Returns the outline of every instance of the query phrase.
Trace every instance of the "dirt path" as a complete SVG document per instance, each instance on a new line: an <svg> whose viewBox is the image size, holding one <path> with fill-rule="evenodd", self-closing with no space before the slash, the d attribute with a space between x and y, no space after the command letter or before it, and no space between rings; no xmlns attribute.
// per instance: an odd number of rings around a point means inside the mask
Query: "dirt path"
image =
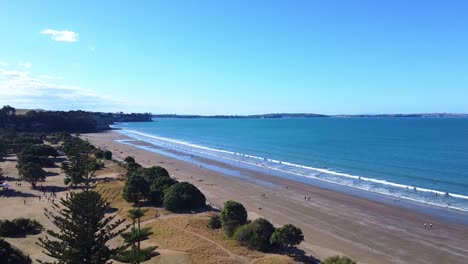
<svg viewBox="0 0 468 264"><path fill-rule="evenodd" d="M183 231L184 232L204 240L216 246L229 255L232 259L243 262L244 263L252 263L252 261L251 260L247 258L233 253L226 248L224 246L209 238L200 234L195 233L188 230L187 229L174 224L169 221L167 221L167 219L176 217L180 217L180 215L164 215L157 218L155 218L141 222L142 225L145 226L149 224L154 223L159 220L159 221L163 221L169 225Z"/></svg>

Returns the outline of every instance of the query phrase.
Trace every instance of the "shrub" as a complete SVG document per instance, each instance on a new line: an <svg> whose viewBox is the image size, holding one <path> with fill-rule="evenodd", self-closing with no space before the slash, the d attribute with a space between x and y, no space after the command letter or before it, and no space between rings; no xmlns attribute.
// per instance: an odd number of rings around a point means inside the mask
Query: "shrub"
<svg viewBox="0 0 468 264"><path fill-rule="evenodd" d="M124 187L123 196L126 201L135 203L136 204L140 200L147 197L149 192L149 184L146 180L146 179L139 175L135 174L127 178L126 183Z"/></svg>
<svg viewBox="0 0 468 264"><path fill-rule="evenodd" d="M353 260L348 257L344 256L338 256L339 255L335 256L329 257L325 259L320 263L325 264L357 264L357 262Z"/></svg>
<svg viewBox="0 0 468 264"><path fill-rule="evenodd" d="M177 211L190 210L200 208L206 205L206 199L199 189L193 185L187 182L182 182L173 185L164 191L164 198L163 205L165 209L172 211Z"/></svg>
<svg viewBox="0 0 468 264"><path fill-rule="evenodd" d="M210 219L208 223L208 227L214 229L220 229L221 227L221 223L220 216L217 214L215 214L211 216Z"/></svg>
<svg viewBox="0 0 468 264"><path fill-rule="evenodd" d="M170 177L169 173L168 172L165 168L158 166L153 166L151 167L142 169L142 174L148 179L146 180L152 181L159 177L163 176L164 177Z"/></svg>
<svg viewBox="0 0 468 264"><path fill-rule="evenodd" d="M292 246L295 246L300 244L304 239L304 237L300 228L294 227L296 226L289 224L287 224L282 227L276 229L272 235L270 239L270 243L280 249L286 249Z"/></svg>
<svg viewBox="0 0 468 264"><path fill-rule="evenodd" d="M247 221L247 212L244 206L237 202L231 200L224 203L224 206L220 216L223 229L224 229L225 233L228 237L231 237L236 229L240 226L244 225Z"/></svg>
<svg viewBox="0 0 468 264"><path fill-rule="evenodd" d="M108 150L107 149L104 153L104 158L107 160L112 160L112 152Z"/></svg>
<svg viewBox="0 0 468 264"><path fill-rule="evenodd" d="M177 181L169 177L165 176L161 177L158 177L154 180L153 180L151 184L149 193L148 198L151 204L156 205L154 206L159 206L163 204L164 196L164 191L173 185L178 183Z"/></svg>
<svg viewBox="0 0 468 264"><path fill-rule="evenodd" d="M251 224L247 224L237 228L232 236L233 238L241 244L243 245L247 245L248 247L249 241L253 238L254 234L253 227Z"/></svg>
<svg viewBox="0 0 468 264"><path fill-rule="evenodd" d="M249 248L261 251L267 251L271 249L270 238L275 229L271 223L267 220L263 218L259 218L249 224L245 225L238 228L235 232L233 236L237 241L249 247Z"/></svg>
<svg viewBox="0 0 468 264"><path fill-rule="evenodd" d="M95 158L98 159L103 159L104 157L104 151L103 151L100 149L99 149L95 151L94 154Z"/></svg>
<svg viewBox="0 0 468 264"><path fill-rule="evenodd" d="M132 157L131 156L128 156L123 160L127 163L135 163L135 159Z"/></svg>

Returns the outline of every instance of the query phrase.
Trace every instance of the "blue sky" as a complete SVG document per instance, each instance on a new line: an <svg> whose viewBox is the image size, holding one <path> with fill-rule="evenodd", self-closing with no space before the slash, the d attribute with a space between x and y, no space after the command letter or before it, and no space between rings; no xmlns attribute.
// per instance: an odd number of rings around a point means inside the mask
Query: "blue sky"
<svg viewBox="0 0 468 264"><path fill-rule="evenodd" d="M441 112L468 112L468 3L464 1L294 1L24 1L0 1L0 105L9 104L18 108L79 109L102 111L147 111L155 113L204 114L250 114L280 112L303 112L333 114Z"/></svg>

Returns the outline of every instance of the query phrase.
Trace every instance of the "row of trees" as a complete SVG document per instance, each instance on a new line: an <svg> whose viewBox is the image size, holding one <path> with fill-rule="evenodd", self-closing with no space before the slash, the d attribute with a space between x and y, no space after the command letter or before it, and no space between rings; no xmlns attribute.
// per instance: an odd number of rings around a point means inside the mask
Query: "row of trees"
<svg viewBox="0 0 468 264"><path fill-rule="evenodd" d="M275 228L267 219L259 218L251 222L248 222L247 217L247 211L243 205L234 201L226 201L220 215L221 216L215 215L210 219L209 226L213 228L220 228L222 227L227 237L237 240L241 244L253 249L266 252L276 250L285 250L298 245L304 240L304 237L301 229L289 224L282 226L284 227Z"/></svg>
<svg viewBox="0 0 468 264"><path fill-rule="evenodd" d="M17 166L21 179L22 179L30 183L33 189L35 189L38 182L44 181L46 177L46 172L41 168L46 167L51 167L55 166L54 161L49 157L56 157L59 155L56 149L48 145L40 144L38 145L31 145L24 148L18 155L18 159Z"/></svg>
<svg viewBox="0 0 468 264"><path fill-rule="evenodd" d="M178 182L170 177L167 170L159 166L155 166L148 168L144 168L136 162L133 157L126 157L125 161L127 169L127 178L123 193L123 196L126 201L138 204L141 200L145 200L155 206L162 206L168 210L173 211L180 211L197 209L206 205L206 199L202 192L192 184L185 182Z"/></svg>

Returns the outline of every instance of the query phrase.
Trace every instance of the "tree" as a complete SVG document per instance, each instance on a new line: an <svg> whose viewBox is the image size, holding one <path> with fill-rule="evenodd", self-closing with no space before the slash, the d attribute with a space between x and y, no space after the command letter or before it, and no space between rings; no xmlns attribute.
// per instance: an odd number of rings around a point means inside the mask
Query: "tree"
<svg viewBox="0 0 468 264"><path fill-rule="evenodd" d="M131 156L128 156L123 160L127 163L135 163L135 159L132 157Z"/></svg>
<svg viewBox="0 0 468 264"><path fill-rule="evenodd" d="M0 181L3 181L4 180L4 176L3 171L0 167Z"/></svg>
<svg viewBox="0 0 468 264"><path fill-rule="evenodd" d="M62 207L54 206L55 213L45 209L45 213L48 218L59 230L58 232L50 230L46 230L48 235L44 238L39 238L38 244L45 249L45 254L55 259L60 263L104 264L116 253L116 250L109 249L106 243L111 239L120 234L125 229L116 230L125 220L114 219L116 215L105 216L106 212L109 208L109 203L101 197L100 193L87 189L78 193L72 193L68 199L61 199L60 203ZM50 263L44 262L37 260L41 263Z"/></svg>
<svg viewBox="0 0 468 264"><path fill-rule="evenodd" d="M10 264L28 264L32 263L31 259L19 250L13 247L6 241L1 238L0 239L0 259L1 263Z"/></svg>
<svg viewBox="0 0 468 264"><path fill-rule="evenodd" d="M39 182L44 181L46 176L44 170L37 164L31 162L21 166L19 170L20 174L20 178L30 183L33 189L37 188L36 187L37 182Z"/></svg>
<svg viewBox="0 0 468 264"><path fill-rule="evenodd" d="M99 149L95 151L94 154L96 159L103 159L104 157L104 152L100 149Z"/></svg>
<svg viewBox="0 0 468 264"><path fill-rule="evenodd" d="M191 184L187 182L181 182L173 185L164 191L164 198L163 205L165 209L172 211L176 211L191 210L200 208L206 205L206 199L202 192L198 188Z"/></svg>
<svg viewBox="0 0 468 264"><path fill-rule="evenodd" d="M270 239L270 243L280 249L287 249L294 246L299 245L304 239L304 237L301 229L294 226L295 225L289 224L287 224L282 227L276 229L272 235Z"/></svg>
<svg viewBox="0 0 468 264"><path fill-rule="evenodd" d="M237 202L231 200L225 202L223 208L221 212L221 222L226 235L229 237L231 237L236 229L240 226L246 224L247 220L247 212L244 206Z"/></svg>
<svg viewBox="0 0 468 264"><path fill-rule="evenodd" d="M7 147L5 143L1 138L0 141L0 161L2 161L7 155Z"/></svg>
<svg viewBox="0 0 468 264"><path fill-rule="evenodd" d="M211 216L209 221L208 223L208 227L214 229L220 229L222 227L220 217L218 214L215 214Z"/></svg>
<svg viewBox="0 0 468 264"><path fill-rule="evenodd" d="M93 162L95 159L91 157L86 153L77 153L69 156L69 161L62 163L62 170L66 173L66 177L64 180L65 184L73 186L77 186L77 185L85 183L86 177L92 176L94 171L95 171L95 167Z"/></svg>
<svg viewBox="0 0 468 264"><path fill-rule="evenodd" d="M143 217L146 211L139 208L135 208L130 210L129 211L129 216L132 220L132 227L130 231L120 234L124 239L126 246L118 250L118 253L115 259L121 262L130 263L139 263L143 261L147 261L153 257L158 255L158 253L154 251L157 247L149 247L141 250L140 242L145 240L154 233L150 231L150 227L145 228L141 229L141 217ZM132 250L128 250L129 246Z"/></svg>
<svg viewBox="0 0 468 264"><path fill-rule="evenodd" d="M108 150L107 149L104 153L104 158L107 160L112 160L112 152Z"/></svg>
<svg viewBox="0 0 468 264"><path fill-rule="evenodd" d="M237 229L233 236L237 241L243 244L248 246L249 248L261 251L267 251L271 249L270 238L275 229L271 223L267 220L263 218L259 218L252 222L253 223L247 224L242 226Z"/></svg>
<svg viewBox="0 0 468 264"><path fill-rule="evenodd" d="M147 197L149 192L149 184L145 178L140 175L136 174L133 175L127 178L124 188L123 192L123 196L126 201L135 203L136 204L142 199Z"/></svg>
<svg viewBox="0 0 468 264"><path fill-rule="evenodd" d="M335 256L329 257L320 262L323 264L357 264L357 262L353 260L348 257L344 256L338 256L339 255Z"/></svg>
<svg viewBox="0 0 468 264"><path fill-rule="evenodd" d="M147 168L143 168L142 167L141 172L146 179L151 182L160 177L170 177L169 173L165 168L158 166L154 166Z"/></svg>
<svg viewBox="0 0 468 264"><path fill-rule="evenodd" d="M148 197L149 200L152 205L159 206L163 204L164 196L164 191L173 185L177 183L177 181L167 176L160 176L155 179L151 184Z"/></svg>

